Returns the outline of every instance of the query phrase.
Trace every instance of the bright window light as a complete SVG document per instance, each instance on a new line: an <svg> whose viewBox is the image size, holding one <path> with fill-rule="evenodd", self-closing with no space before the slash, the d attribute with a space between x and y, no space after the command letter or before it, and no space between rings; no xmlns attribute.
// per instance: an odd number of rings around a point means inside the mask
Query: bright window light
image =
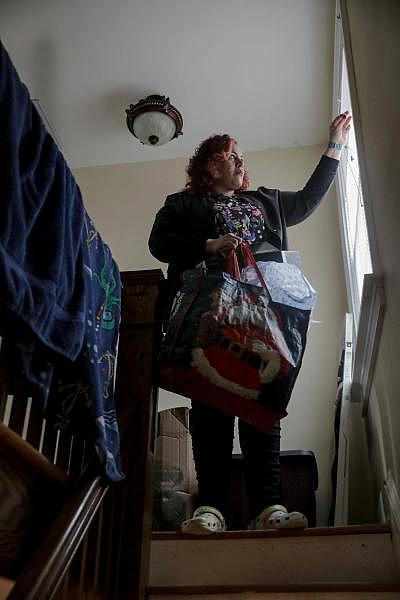
<svg viewBox="0 0 400 600"><path fill-rule="evenodd" d="M338 189L340 200L343 231L343 237L347 266L347 276L351 307L355 318L355 323L357 327L360 308L364 275L372 272L372 266L362 189L356 143L356 134L353 123L340 163L338 175L339 182ZM338 49L340 55L337 59L340 66L337 74L339 81L335 82L338 93L338 112L347 110L353 115L350 96L348 76L342 36L340 36L341 42Z"/></svg>

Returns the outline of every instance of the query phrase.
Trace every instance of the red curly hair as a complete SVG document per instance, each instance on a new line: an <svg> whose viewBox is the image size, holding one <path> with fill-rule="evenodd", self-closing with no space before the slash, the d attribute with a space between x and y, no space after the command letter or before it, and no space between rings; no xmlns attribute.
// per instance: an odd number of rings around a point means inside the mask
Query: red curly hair
<svg viewBox="0 0 400 600"><path fill-rule="evenodd" d="M227 134L214 135L206 139L196 148L195 152L190 160L186 170L188 176L188 180L185 187L189 191L196 193L211 193L214 182L214 178L213 174L215 171L216 163L223 161L228 160L236 140ZM249 184L249 180L247 172L245 170L242 186L235 192L248 190Z"/></svg>

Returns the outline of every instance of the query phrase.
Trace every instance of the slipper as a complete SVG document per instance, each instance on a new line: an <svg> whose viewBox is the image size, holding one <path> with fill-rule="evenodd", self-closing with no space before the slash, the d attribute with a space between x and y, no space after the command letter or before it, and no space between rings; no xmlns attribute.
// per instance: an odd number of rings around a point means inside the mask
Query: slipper
<svg viewBox="0 0 400 600"><path fill-rule="evenodd" d="M181 524L181 532L186 534L199 535L207 535L227 530L223 515L216 508L209 506L200 506L195 511L192 518L185 521Z"/></svg>
<svg viewBox="0 0 400 600"><path fill-rule="evenodd" d="M306 516L297 511L288 512L288 510L283 505L273 505L268 507L255 519L250 522L248 529L257 530L282 529L302 529L308 527L308 522Z"/></svg>

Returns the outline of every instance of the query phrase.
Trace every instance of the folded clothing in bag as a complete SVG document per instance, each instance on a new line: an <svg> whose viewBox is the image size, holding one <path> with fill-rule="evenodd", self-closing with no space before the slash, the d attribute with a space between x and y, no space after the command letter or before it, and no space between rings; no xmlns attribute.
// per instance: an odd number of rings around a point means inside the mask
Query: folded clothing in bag
<svg viewBox="0 0 400 600"><path fill-rule="evenodd" d="M289 305L290 306L310 310L314 307L317 299L317 293L313 288L299 267L295 264L291 264L286 262L264 261L257 261L257 265L262 275L272 299L275 302ZM242 281L256 285L260 285L259 278L257 273L253 266L248 266L242 269L241 275Z"/></svg>

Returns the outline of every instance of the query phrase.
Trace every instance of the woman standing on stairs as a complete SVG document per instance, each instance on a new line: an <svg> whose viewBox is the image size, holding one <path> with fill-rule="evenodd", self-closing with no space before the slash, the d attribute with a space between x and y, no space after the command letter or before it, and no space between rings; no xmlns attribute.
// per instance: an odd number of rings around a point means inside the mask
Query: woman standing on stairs
<svg viewBox="0 0 400 600"><path fill-rule="evenodd" d="M250 191L242 152L236 141L228 135L215 135L202 142L190 160L187 168L188 180L185 190L167 197L165 204L157 214L149 240L149 247L152 254L161 261L169 263L168 278L171 301L179 287L181 273L186 269L193 268L204 260L223 271L227 252L236 249L243 239L248 243L257 261L270 260L271 252L287 250L286 227L302 222L315 210L328 190L335 176L341 152L350 128L350 115L346 112L336 117L331 124L328 147L304 188L297 192L283 192L262 187L255 191ZM182 523L182 531L188 533L207 534L225 529L224 515L228 504L229 483L235 418L203 403L192 401L190 425L199 492L199 505L192 518ZM268 434L239 419L239 436L245 467L246 482L252 519L249 528L258 529L307 527L307 518L298 511L289 513L280 503L280 425L279 420Z"/></svg>

